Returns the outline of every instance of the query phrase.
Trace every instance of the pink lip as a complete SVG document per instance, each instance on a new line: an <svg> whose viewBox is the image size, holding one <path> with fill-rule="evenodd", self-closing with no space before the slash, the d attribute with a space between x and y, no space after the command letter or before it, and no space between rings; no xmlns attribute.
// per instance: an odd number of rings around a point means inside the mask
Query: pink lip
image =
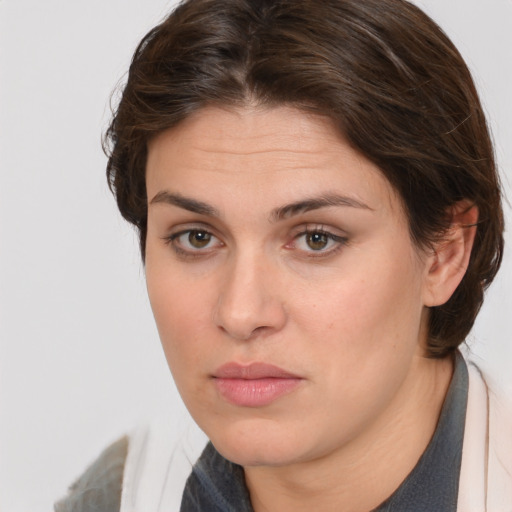
<svg viewBox="0 0 512 512"><path fill-rule="evenodd" d="M226 400L234 405L246 407L261 407L271 403L280 397L293 391L301 382L301 378L276 366L264 363L253 363L246 366L235 363L227 363L216 370L213 376L215 386L219 392Z"/></svg>

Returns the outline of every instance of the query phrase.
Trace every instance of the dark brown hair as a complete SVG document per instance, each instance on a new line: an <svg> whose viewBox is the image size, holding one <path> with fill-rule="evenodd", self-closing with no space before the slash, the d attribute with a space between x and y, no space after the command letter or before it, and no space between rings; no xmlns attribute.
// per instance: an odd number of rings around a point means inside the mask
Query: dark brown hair
<svg viewBox="0 0 512 512"><path fill-rule="evenodd" d="M439 27L427 15L405 0L188 0L179 5L173 13L145 36L135 52L124 91L104 141L109 157L107 175L122 215L138 228L143 258L145 245L147 212L145 169L148 141L158 133L173 126L203 106L215 104L242 106L250 101L269 106L285 104L329 117L353 146L378 166L402 199L409 221L411 236L418 247L427 247L439 238L448 227L450 207L464 198L479 208L479 220L475 243L466 275L448 303L430 310L428 355L440 358L455 349L466 337L481 306L485 288L491 283L501 263L503 244L503 219L499 184L491 141L482 109L472 78L460 54Z"/></svg>

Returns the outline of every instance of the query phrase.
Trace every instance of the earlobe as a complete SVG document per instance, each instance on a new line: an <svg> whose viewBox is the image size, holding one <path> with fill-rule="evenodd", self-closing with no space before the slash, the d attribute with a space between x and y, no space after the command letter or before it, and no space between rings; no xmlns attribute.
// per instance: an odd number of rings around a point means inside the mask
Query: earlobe
<svg viewBox="0 0 512 512"><path fill-rule="evenodd" d="M437 244L427 259L424 294L424 304L429 307L442 305L448 301L462 280L464 276L468 266L477 228L478 216L478 208L468 201L464 200L455 204L450 210L451 220L450 227Z"/></svg>

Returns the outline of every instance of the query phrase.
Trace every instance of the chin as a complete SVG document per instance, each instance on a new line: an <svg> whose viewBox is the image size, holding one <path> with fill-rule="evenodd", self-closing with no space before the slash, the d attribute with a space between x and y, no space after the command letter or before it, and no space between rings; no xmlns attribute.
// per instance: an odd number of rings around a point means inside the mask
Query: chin
<svg viewBox="0 0 512 512"><path fill-rule="evenodd" d="M251 445L241 446L229 444L223 444L213 443L218 452L225 458L234 463L244 467L256 467L260 466L277 467L289 465L294 462L297 454L295 449L291 453L281 450L276 454L276 447L267 443L265 446Z"/></svg>
<svg viewBox="0 0 512 512"><path fill-rule="evenodd" d="M295 433L291 435L292 430L284 428L282 424L277 425L273 422L263 420L252 422L256 424L249 425L247 421L242 422L238 425L233 424L217 432L206 432L211 441L219 453L224 457L234 463L245 467L254 466L284 466L298 461L304 453L304 442Z"/></svg>

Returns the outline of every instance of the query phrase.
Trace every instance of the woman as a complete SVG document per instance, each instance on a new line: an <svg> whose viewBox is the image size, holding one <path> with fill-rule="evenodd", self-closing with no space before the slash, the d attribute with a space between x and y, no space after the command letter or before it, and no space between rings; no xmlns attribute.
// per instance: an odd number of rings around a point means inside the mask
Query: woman
<svg viewBox="0 0 512 512"><path fill-rule="evenodd" d="M124 93L107 135L109 180L122 215L138 228L149 296L169 366L187 408L210 441L183 486L167 476L172 471L174 452L165 436L135 437L112 446L76 485L74 492L57 510L80 510L107 494L111 510L165 510L164 503L178 503L181 511L396 510L510 511L510 444L500 431L505 424L477 369L463 359L457 349L468 334L501 261L503 222L499 184L485 120L470 74L453 44L425 14L404 0L259 0L188 0L146 36L135 53ZM113 489L105 493L105 474Z"/></svg>

